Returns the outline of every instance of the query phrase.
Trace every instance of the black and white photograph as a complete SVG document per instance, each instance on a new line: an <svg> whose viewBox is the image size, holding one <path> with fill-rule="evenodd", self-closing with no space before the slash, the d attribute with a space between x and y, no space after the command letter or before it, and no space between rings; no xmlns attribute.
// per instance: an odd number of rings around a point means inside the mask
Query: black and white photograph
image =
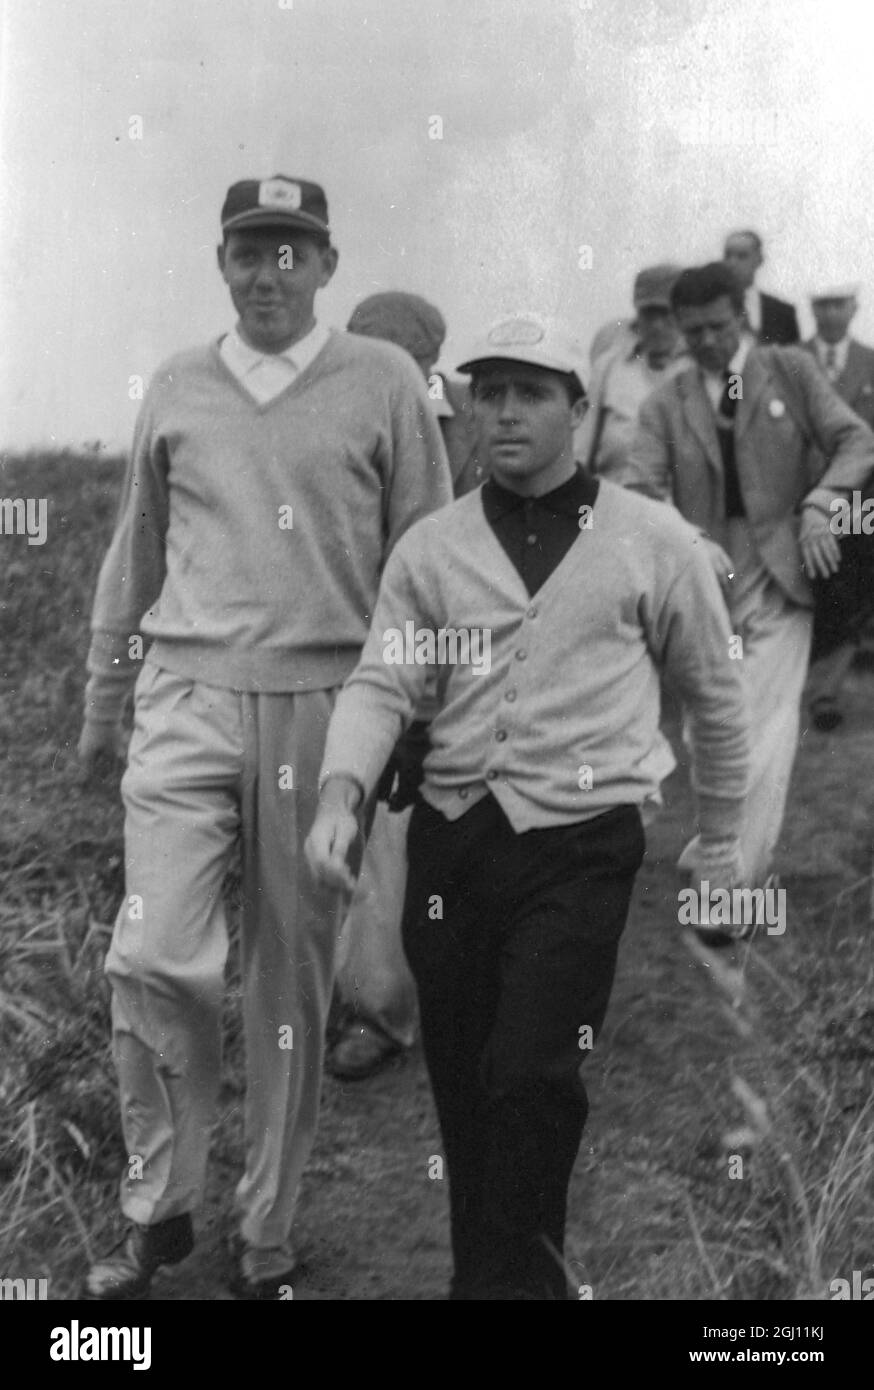
<svg viewBox="0 0 874 1390"><path fill-rule="evenodd" d="M855 0L133 0L7 0L0 8L0 741L0 1302L59 1303L35 1359L167 1367L173 1301L577 1301L587 1336L664 1337L676 1364L839 1362L831 1303L874 1301L874 21Z"/></svg>

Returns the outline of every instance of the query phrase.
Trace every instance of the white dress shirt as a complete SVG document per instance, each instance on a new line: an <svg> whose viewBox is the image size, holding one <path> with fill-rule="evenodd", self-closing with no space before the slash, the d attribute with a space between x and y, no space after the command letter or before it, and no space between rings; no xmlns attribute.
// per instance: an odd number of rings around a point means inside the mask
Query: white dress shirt
<svg viewBox="0 0 874 1390"><path fill-rule="evenodd" d="M832 383L839 378L845 369L850 340L848 335L835 344L827 344L816 334L814 341L816 356L820 366ZM834 353L832 365L829 365L829 353Z"/></svg>
<svg viewBox="0 0 874 1390"><path fill-rule="evenodd" d="M725 388L725 375L721 373L713 373L701 370L705 389L715 411L717 411ZM742 374L745 363L753 341L748 335L742 335L738 349L726 369L729 375Z"/></svg>
<svg viewBox="0 0 874 1390"><path fill-rule="evenodd" d="M227 367L259 404L264 404L277 396L308 367L329 340L329 329L317 323L306 335L281 353L275 354L261 352L245 343L236 328L223 337L220 346L220 354Z"/></svg>
<svg viewBox="0 0 874 1390"><path fill-rule="evenodd" d="M752 333L758 335L761 330L762 317L761 294L755 286L751 286L745 291L744 300L744 307L748 326Z"/></svg>

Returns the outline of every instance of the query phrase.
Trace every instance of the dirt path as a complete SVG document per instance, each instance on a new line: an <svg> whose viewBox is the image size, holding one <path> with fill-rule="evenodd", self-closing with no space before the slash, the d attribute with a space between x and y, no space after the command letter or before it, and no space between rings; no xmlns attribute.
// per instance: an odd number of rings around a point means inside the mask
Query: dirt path
<svg viewBox="0 0 874 1390"><path fill-rule="evenodd" d="M591 1286L594 1299L713 1299L714 1274L700 1258L695 1232L715 1196L730 1205L722 1134L739 1116L729 1084L744 1055L705 966L687 949L676 919L675 853L690 825L690 798L684 773L678 772L667 785L666 809L652 830L621 952L618 976L604 1033L586 1068L592 1110L571 1187L566 1258L572 1282ZM444 1299L449 1273L446 1185L428 1178L428 1161L442 1146L419 1049L375 1079L355 1084L327 1079L318 1141L302 1192L299 1229L303 1264L294 1297L369 1300ZM849 877L836 851L847 851L854 832L853 811L827 830L833 857L826 863L811 848L811 832L836 758L844 767L850 739L860 755L859 770L874 766L874 743L868 713L874 680L863 674L853 677L848 724L839 736L804 735L781 858L793 881L795 906L832 891ZM224 1162L215 1173L198 1254L173 1275L162 1276L155 1297L220 1299L221 1237L233 1167ZM774 936L755 945L779 970L783 943Z"/></svg>

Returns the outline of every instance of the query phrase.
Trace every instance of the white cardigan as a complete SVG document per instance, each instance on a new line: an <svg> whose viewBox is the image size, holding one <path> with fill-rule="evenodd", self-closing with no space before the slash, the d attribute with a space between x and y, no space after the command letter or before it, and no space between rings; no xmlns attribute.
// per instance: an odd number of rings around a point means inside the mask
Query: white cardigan
<svg viewBox="0 0 874 1390"><path fill-rule="evenodd" d="M491 790L516 831L579 822L622 804L640 804L654 796L675 762L660 729L660 669L676 684L692 718L695 785L701 834L722 839L738 833L748 767L746 702L725 604L701 541L675 511L602 480L591 522L533 598L485 518L479 489L414 525L398 543L386 567L370 632L359 662L339 695L328 732L322 775L346 774L370 793L403 727L410 721L433 667L399 658L398 631L408 658L416 652L409 633L439 635L441 629L468 630L479 661L436 666L437 714L433 720L422 795L451 821Z"/></svg>

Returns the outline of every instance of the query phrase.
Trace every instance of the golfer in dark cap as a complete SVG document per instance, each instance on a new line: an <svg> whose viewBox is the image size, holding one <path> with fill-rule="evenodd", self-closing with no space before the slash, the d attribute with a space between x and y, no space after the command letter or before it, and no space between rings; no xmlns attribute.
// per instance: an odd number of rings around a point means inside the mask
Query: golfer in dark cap
<svg viewBox="0 0 874 1390"><path fill-rule="evenodd" d="M236 326L213 341L173 357L155 373L138 422L119 521L97 585L81 756L89 768L117 749L124 694L136 676L135 727L122 789L126 810L126 888L105 967L113 990L113 1035L127 1151L120 1201L132 1225L121 1247L90 1269L84 1295L100 1300L142 1297L159 1265L176 1263L193 1248L192 1214L203 1198L208 1142L220 1075L220 1016L228 941L221 885L237 841L242 843L241 963L246 1054L245 1170L237 1190L239 1233L232 1288L243 1299L287 1297L296 1266L292 1226L299 1185L316 1127L325 1029L343 896L316 885L303 864L303 837L314 815L322 747L336 692L358 659L387 555L410 524L451 499L445 452L421 376L399 348L327 329L315 319L313 300L337 268L324 192L311 181L279 175L235 183L224 202L218 262L237 314ZM150 646L144 663L138 658L141 632Z"/></svg>

